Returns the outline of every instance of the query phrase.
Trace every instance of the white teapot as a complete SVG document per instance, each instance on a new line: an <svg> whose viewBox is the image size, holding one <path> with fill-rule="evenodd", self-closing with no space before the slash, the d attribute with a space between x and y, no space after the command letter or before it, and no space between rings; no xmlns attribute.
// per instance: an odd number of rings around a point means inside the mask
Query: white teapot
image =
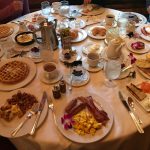
<svg viewBox="0 0 150 150"><path fill-rule="evenodd" d="M105 53L107 53L107 57L110 59L116 59L120 57L121 55L121 50L123 43L122 45L123 40L122 39L118 37L119 38L116 38L110 41L107 48L107 52Z"/></svg>

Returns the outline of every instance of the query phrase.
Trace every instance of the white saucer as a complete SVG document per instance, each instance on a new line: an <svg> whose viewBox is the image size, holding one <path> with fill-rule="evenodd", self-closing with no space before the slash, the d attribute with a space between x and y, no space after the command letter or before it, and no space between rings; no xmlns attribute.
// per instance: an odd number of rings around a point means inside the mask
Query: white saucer
<svg viewBox="0 0 150 150"><path fill-rule="evenodd" d="M82 61L83 62L83 66L87 71L95 73L93 72L97 72L103 69L103 65L104 64L100 63L95 67L90 67L88 63L87 62L87 58Z"/></svg>
<svg viewBox="0 0 150 150"><path fill-rule="evenodd" d="M58 76L56 78L49 80L45 78L43 72L40 74L40 80L44 83L49 84L53 84L59 81L59 79L60 81L63 76L61 72L58 72Z"/></svg>
<svg viewBox="0 0 150 150"><path fill-rule="evenodd" d="M65 76L64 79L66 82L66 83L70 85L70 83L72 83L72 86L76 87L80 87L87 84L89 82L90 78L89 72L87 71L85 71L85 73L83 77L81 78L83 79L78 81L72 80L72 82L70 82L71 75L70 77L70 75Z"/></svg>

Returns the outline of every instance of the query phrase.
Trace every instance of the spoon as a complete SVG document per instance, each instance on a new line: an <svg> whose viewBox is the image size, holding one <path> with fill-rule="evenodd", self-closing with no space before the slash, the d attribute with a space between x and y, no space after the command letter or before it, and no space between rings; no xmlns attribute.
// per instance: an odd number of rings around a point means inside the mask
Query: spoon
<svg viewBox="0 0 150 150"><path fill-rule="evenodd" d="M134 106L134 102L132 98L130 97L128 97L128 102L129 106L133 109L134 113L138 120L139 124L143 124L142 120L140 120L140 119L136 113L135 111L136 111L135 107Z"/></svg>

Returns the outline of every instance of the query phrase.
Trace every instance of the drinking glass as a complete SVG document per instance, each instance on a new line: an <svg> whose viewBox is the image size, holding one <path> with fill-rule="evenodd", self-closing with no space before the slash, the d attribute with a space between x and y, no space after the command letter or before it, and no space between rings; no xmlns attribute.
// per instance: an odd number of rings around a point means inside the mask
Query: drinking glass
<svg viewBox="0 0 150 150"><path fill-rule="evenodd" d="M113 81L113 80L118 78L120 76L121 70L121 64L119 60L108 60L105 65L105 75L107 79L105 83L106 86L109 87L115 87L116 85Z"/></svg>
<svg viewBox="0 0 150 150"><path fill-rule="evenodd" d="M50 16L51 9L50 5L48 1L43 1L42 3L41 1L41 6L42 14L48 17L49 14Z"/></svg>
<svg viewBox="0 0 150 150"><path fill-rule="evenodd" d="M69 14L70 9L69 4L69 2L65 0L63 1L61 1L60 14L63 16L68 16Z"/></svg>

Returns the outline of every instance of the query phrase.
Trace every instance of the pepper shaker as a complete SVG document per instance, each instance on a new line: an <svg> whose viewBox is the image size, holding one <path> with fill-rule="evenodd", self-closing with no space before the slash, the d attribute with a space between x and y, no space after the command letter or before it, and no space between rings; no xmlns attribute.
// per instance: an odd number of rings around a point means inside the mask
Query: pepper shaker
<svg viewBox="0 0 150 150"><path fill-rule="evenodd" d="M54 86L54 89L52 90L53 96L55 99L59 99L61 97L60 90L59 86Z"/></svg>
<svg viewBox="0 0 150 150"><path fill-rule="evenodd" d="M61 80L59 84L60 92L62 93L66 93L66 85L64 80Z"/></svg>

